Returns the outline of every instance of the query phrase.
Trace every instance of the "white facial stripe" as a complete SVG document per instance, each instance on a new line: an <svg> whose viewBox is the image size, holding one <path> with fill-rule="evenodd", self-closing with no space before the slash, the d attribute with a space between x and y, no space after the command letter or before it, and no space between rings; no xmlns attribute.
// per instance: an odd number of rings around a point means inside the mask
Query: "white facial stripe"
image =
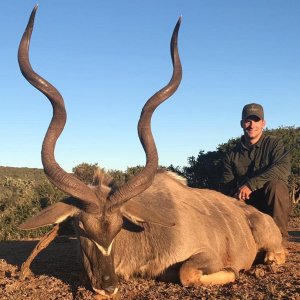
<svg viewBox="0 0 300 300"><path fill-rule="evenodd" d="M111 243L107 249L106 249L93 240L92 240L94 243L104 256L108 256L111 254L112 246L114 241L114 239ZM85 230L84 227L83 223L80 220L78 226L83 230Z"/></svg>
<svg viewBox="0 0 300 300"><path fill-rule="evenodd" d="M97 243L98 242L93 241L97 247L101 252L104 256L109 256L111 252L112 248L112 246L114 241L114 239L110 245L109 245L108 249L106 249L102 246Z"/></svg>

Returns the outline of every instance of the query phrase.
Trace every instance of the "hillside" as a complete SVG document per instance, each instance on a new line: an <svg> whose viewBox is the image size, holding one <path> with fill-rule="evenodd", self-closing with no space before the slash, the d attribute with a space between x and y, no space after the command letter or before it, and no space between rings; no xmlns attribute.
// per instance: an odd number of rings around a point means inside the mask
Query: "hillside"
<svg viewBox="0 0 300 300"><path fill-rule="evenodd" d="M22 168L14 167L0 166L0 180L5 177L12 177L16 179L20 178L21 179L31 180L42 181L46 179L46 177L44 174L43 169L20 167Z"/></svg>
<svg viewBox="0 0 300 300"><path fill-rule="evenodd" d="M17 226L29 217L35 214L43 208L62 199L65 195L50 183L46 177L42 169L32 168L22 168L8 167L0 166L0 240L8 240L24 238L30 238L37 237L47 231L47 229L40 229L32 231L24 231L18 230Z"/></svg>

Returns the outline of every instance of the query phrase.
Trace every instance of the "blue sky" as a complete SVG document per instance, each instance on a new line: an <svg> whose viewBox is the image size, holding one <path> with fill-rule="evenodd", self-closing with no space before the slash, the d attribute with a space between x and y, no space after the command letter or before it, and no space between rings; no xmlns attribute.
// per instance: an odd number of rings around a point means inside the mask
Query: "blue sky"
<svg viewBox="0 0 300 300"><path fill-rule="evenodd" d="M92 0L40 0L31 45L31 62L35 71L55 85L64 97L68 115L67 125L56 146L56 158L60 165L68 171L81 162L97 163L103 168L124 170L129 166L144 165L145 156L137 136L136 126L142 106L149 97L169 81L172 71L169 49L169 42L173 28L179 16L183 17L179 38L179 47L183 68L183 79L177 93L156 110L152 125L159 153L161 165L187 165L187 157L196 156L200 150L213 151L220 144L241 134L239 123L243 105L254 101L264 105L268 129L282 126L299 126L300 97L300 1L296 0L180 0L112 0L108 1ZM0 165L20 167L42 167L40 159L41 144L52 114L52 109L48 100L22 77L17 62L17 48L35 1L10 0L0 2L0 42L1 89L0 130L1 148Z"/></svg>

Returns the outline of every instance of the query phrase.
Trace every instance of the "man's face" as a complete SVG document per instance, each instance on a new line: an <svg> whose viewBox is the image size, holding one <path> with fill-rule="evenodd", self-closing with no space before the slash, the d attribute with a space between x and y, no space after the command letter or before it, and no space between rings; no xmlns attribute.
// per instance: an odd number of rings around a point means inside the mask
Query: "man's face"
<svg viewBox="0 0 300 300"><path fill-rule="evenodd" d="M250 116L245 119L241 121L241 126L243 129L245 137L249 139L250 141L254 141L256 142L261 137L263 130L263 129L265 126L265 121L253 115L254 116Z"/></svg>

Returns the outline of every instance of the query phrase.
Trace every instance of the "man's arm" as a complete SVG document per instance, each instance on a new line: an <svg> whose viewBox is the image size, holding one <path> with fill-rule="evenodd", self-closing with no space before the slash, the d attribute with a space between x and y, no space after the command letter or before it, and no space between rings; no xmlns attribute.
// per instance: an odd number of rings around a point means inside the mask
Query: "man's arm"
<svg viewBox="0 0 300 300"><path fill-rule="evenodd" d="M230 153L228 153L223 160L223 169L221 181L221 190L224 194L229 195L231 195L233 191L236 187L236 181L233 170L232 165L232 161Z"/></svg>

